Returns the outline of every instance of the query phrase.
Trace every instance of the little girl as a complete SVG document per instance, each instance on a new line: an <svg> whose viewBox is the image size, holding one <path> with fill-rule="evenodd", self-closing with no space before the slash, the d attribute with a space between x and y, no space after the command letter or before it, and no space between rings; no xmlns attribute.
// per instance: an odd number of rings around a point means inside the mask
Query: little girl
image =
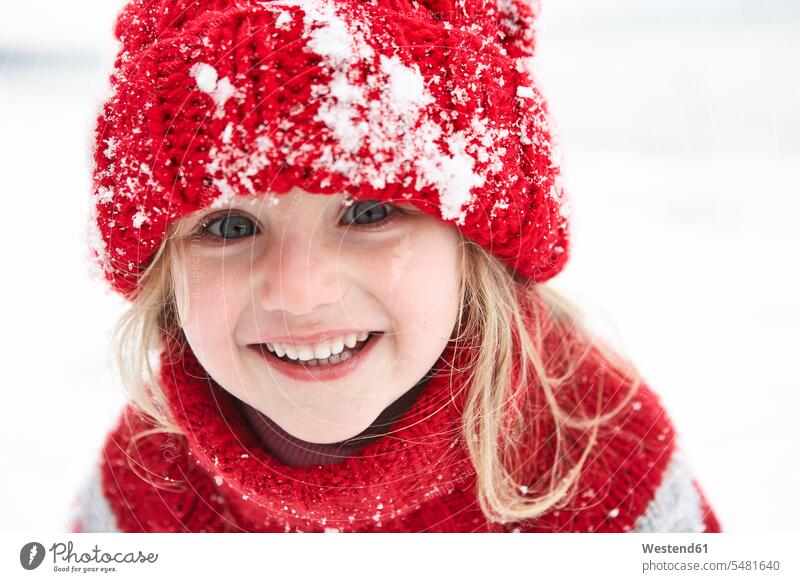
<svg viewBox="0 0 800 582"><path fill-rule="evenodd" d="M76 501L72 531L181 532L718 532L721 527L680 452L671 422L654 394L627 361L591 334L575 308L544 284L562 270L568 255L568 222L547 109L530 69L538 5L524 0L376 0L132 0L118 18L115 33L122 44L111 79L112 92L98 119L94 157L94 258L113 289L132 302L116 330L117 363L131 398L103 447L96 469Z"/></svg>

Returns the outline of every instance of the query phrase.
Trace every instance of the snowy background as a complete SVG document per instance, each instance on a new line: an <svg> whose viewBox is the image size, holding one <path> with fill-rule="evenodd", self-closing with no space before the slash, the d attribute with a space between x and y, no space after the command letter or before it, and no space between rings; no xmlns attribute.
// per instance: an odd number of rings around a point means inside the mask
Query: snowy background
<svg viewBox="0 0 800 582"><path fill-rule="evenodd" d="M572 259L554 286L572 295L630 356L665 402L696 474L727 532L800 531L800 505L793 501L800 486L795 418L800 401L796 351L800 348L800 260L800 3L775 0L611 0L599 4L578 0L544 0L537 67L560 131L567 182L574 203ZM125 399L109 364L108 335L124 304L87 275L84 235L89 196L90 135L116 48L110 31L120 0L6 2L0 10L0 181L6 203L0 235L3 249L2 322L5 385L0 430L0 456L5 464L0 486L0 531L64 532L69 506Z"/></svg>

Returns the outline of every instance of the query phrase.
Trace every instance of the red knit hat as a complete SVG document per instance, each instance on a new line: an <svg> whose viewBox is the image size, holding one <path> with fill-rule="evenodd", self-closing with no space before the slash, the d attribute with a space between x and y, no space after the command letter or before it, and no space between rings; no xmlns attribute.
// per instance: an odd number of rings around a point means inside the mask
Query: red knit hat
<svg viewBox="0 0 800 582"><path fill-rule="evenodd" d="M139 278L163 240L169 224L199 209L223 207L233 195L272 196L298 188L317 194L344 193L353 200L404 201L459 228L462 234L499 257L524 278L540 283L559 273L568 257L567 201L562 193L547 108L528 67L533 51L538 0L489 0L373 0L132 0L119 15L114 34L123 43L110 78L112 92L98 118L94 156L93 256L116 291L129 299L135 297Z"/></svg>

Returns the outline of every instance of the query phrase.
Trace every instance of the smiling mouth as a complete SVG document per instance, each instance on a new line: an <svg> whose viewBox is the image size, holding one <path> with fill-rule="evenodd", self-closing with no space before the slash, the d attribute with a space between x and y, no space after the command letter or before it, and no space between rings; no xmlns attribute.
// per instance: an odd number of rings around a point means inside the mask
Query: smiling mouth
<svg viewBox="0 0 800 582"><path fill-rule="evenodd" d="M382 332L370 332L366 339L356 342L353 348L344 347L343 351L339 353L323 359L315 358L308 360L292 359L288 355L280 356L268 348L266 344L257 344L252 346L263 354L265 357L274 359L301 367L321 367L319 368L333 367L346 361L356 356L374 337L382 334Z"/></svg>

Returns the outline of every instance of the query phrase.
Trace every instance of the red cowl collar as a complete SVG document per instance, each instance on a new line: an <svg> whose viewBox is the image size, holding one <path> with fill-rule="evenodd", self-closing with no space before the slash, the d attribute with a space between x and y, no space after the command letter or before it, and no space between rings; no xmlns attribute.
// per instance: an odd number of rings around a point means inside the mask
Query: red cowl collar
<svg viewBox="0 0 800 582"><path fill-rule="evenodd" d="M220 490L218 495L207 495L209 530L220 531L211 522L223 521L225 531L321 531L335 529L342 531L380 531L386 521L392 522L414 513L424 504L439 496L473 490L475 472L460 441L460 425L464 386L449 379L454 355L451 345L442 354L419 396L400 417L389 434L362 447L357 455L326 466L292 467L282 463L264 448L235 399L208 375L187 345L182 360L170 363L162 353L161 382L177 423L187 437L183 446L176 443L176 465L168 475L178 483L188 481L192 489L206 490L209 485L200 477L205 476ZM153 453L143 453L142 447L167 450L162 441L169 437L158 435L154 442L139 443L136 447L144 467L153 462ZM152 474L164 473L159 469L146 468L145 472ZM158 485L170 487L170 483L153 479Z"/></svg>
<svg viewBox="0 0 800 582"><path fill-rule="evenodd" d="M489 524L477 501L476 476L459 428L467 383L458 374L469 368L460 356L454 366L454 350L450 343L418 397L392 427L392 433L366 444L357 455L335 464L294 467L282 463L264 447L232 396L209 377L188 346L180 359L169 363L162 353L161 382L182 435L159 433L129 404L104 445L103 491L121 531L295 532L350 531L374 532L575 531L631 531L650 504L675 448L673 428L656 395L644 384L614 422L602 429L570 499L537 518L515 523ZM531 427L530 448L520 452L527 465L519 481L537 485L548 478L555 445L553 425L539 409L530 408L525 417L542 421ZM563 393L562 409L592 411L599 381L608 372L589 356L574 374L578 383ZM628 388L606 386L602 399L604 412L617 404ZM575 460L583 447L568 446L579 442L567 431L565 445ZM530 400L541 402L536 391Z"/></svg>

